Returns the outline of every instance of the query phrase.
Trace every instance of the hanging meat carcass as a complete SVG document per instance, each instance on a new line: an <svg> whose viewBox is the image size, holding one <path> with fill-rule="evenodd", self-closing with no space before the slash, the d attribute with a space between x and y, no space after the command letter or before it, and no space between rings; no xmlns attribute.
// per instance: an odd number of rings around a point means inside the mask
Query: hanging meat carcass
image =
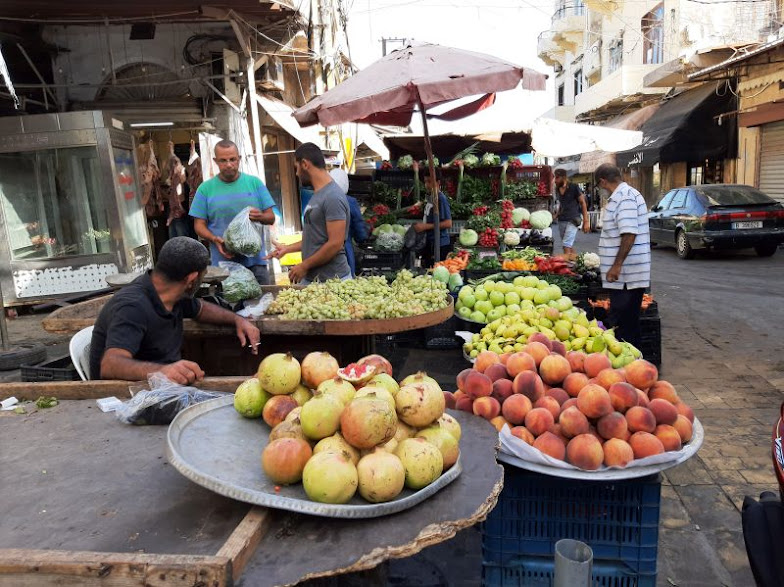
<svg viewBox="0 0 784 587"><path fill-rule="evenodd" d="M200 157L195 148L195 143L192 139L190 142L190 154L186 170L186 183L189 188L189 207L192 202L198 188L203 181L203 177Z"/></svg>
<svg viewBox="0 0 784 587"><path fill-rule="evenodd" d="M155 217L163 211L163 203L160 191L160 183L161 173L154 152L152 141L139 146L140 173L142 181L142 205L148 218Z"/></svg>
<svg viewBox="0 0 784 587"><path fill-rule="evenodd" d="M171 224L173 220L184 217L186 213L182 205L184 197L183 190L183 184L185 180L185 170L180 159L176 155L174 151L174 143L170 141L168 145L169 147L169 154L166 167L167 173L166 187L169 206L169 213L167 221L167 227Z"/></svg>

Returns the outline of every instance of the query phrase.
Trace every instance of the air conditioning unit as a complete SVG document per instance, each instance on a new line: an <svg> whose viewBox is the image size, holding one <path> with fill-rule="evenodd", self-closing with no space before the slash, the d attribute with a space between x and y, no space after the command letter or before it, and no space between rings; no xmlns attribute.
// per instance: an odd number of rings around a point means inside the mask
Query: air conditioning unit
<svg viewBox="0 0 784 587"><path fill-rule="evenodd" d="M267 60L258 70L256 76L257 80L265 90L283 91L284 87L284 83L283 66L282 62L279 58L272 56L268 56Z"/></svg>

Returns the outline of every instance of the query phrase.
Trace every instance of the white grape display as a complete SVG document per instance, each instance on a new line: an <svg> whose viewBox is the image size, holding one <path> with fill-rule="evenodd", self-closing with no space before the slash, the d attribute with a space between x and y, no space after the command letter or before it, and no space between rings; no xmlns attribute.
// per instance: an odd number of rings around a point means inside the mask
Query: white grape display
<svg viewBox="0 0 784 587"><path fill-rule="evenodd" d="M311 284L302 289L291 288L282 290L267 310L267 314L279 314L285 320L350 320L399 318L436 311L448 305L446 285L428 275L416 276L406 269L399 271L393 282L389 285L384 277L360 277L347 281L335 280Z"/></svg>

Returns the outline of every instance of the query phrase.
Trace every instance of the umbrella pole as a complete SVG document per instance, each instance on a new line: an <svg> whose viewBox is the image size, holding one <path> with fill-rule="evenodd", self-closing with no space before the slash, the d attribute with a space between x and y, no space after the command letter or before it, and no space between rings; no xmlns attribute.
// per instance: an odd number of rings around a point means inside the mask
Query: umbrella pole
<svg viewBox="0 0 784 587"><path fill-rule="evenodd" d="M425 150L428 162L429 173L433 189L431 194L433 198L434 221L434 244L433 259L435 264L440 261L440 216L438 190L436 186L436 181L435 168L431 142L427 122L425 109L421 101L418 104L421 114L424 134Z"/></svg>

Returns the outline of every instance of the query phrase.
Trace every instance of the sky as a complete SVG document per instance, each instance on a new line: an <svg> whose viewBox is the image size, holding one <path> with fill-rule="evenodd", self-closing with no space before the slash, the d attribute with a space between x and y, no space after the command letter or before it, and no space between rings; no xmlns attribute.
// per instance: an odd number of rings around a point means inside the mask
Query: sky
<svg viewBox="0 0 784 587"><path fill-rule="evenodd" d="M554 11L552 0L405 0L343 0L349 9L348 32L352 60L361 69L383 56L381 38L410 38L418 41L435 43L490 54L549 75L546 92L535 92L516 90L492 107L500 109L522 109L528 117L535 117L551 109L554 104L553 71L537 57L537 36L550 28L551 17Z"/></svg>

